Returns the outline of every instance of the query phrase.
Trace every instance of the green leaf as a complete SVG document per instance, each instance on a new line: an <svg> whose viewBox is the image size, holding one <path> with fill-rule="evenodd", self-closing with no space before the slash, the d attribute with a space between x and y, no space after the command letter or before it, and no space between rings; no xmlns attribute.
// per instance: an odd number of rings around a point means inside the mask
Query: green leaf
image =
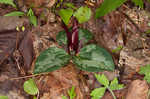
<svg viewBox="0 0 150 99"><path fill-rule="evenodd" d="M77 9L74 5L73 3L63 3L65 4L63 5L76 10Z"/></svg>
<svg viewBox="0 0 150 99"><path fill-rule="evenodd" d="M62 20L66 25L68 25L71 17L73 14L73 10L69 8L67 9L61 9L58 13Z"/></svg>
<svg viewBox="0 0 150 99"><path fill-rule="evenodd" d="M132 0L132 2L136 3L134 4L140 7L141 8L143 8L144 5L143 0Z"/></svg>
<svg viewBox="0 0 150 99"><path fill-rule="evenodd" d="M6 96L0 96L0 99L8 99L8 97Z"/></svg>
<svg viewBox="0 0 150 99"><path fill-rule="evenodd" d="M104 87L100 87L102 88L97 88L92 91L90 95L91 97L92 95L92 99L101 99L103 96L106 90L106 88Z"/></svg>
<svg viewBox="0 0 150 99"><path fill-rule="evenodd" d="M79 8L74 14L74 15L77 19L79 22L79 23L83 23L89 20L91 16L91 9L86 6L83 7L83 6Z"/></svg>
<svg viewBox="0 0 150 99"><path fill-rule="evenodd" d="M148 22L148 26L150 26L150 22Z"/></svg>
<svg viewBox="0 0 150 99"><path fill-rule="evenodd" d="M15 11L8 13L3 16L24 16L25 15L24 12L18 11Z"/></svg>
<svg viewBox="0 0 150 99"><path fill-rule="evenodd" d="M145 74L150 73L150 64L145 65L147 66L142 66L140 69L139 74Z"/></svg>
<svg viewBox="0 0 150 99"><path fill-rule="evenodd" d="M87 42L93 38L93 36L91 32L85 29L81 28L79 28L79 40L81 40L83 45L87 43ZM66 33L63 29L63 31L61 31L57 34L56 39L56 40L60 46L65 45L67 45L67 38ZM70 31L72 30L70 29L69 29Z"/></svg>
<svg viewBox="0 0 150 99"><path fill-rule="evenodd" d="M126 0L104 0L104 1L100 6L100 7L96 9L96 16L94 17L98 18L105 15L114 10L123 4Z"/></svg>
<svg viewBox="0 0 150 99"><path fill-rule="evenodd" d="M27 16L34 16L34 12L33 12L32 8L30 8L27 13Z"/></svg>
<svg viewBox="0 0 150 99"><path fill-rule="evenodd" d="M32 25L37 26L37 18L34 14L33 10L30 8L27 14L28 17L31 24L34 24Z"/></svg>
<svg viewBox="0 0 150 99"><path fill-rule="evenodd" d="M106 87L110 86L109 85L109 81L105 75L103 74L101 75L95 74L95 76L99 83L100 83Z"/></svg>
<svg viewBox="0 0 150 99"><path fill-rule="evenodd" d="M63 0L58 0L54 1L57 2L56 8L60 7L63 2Z"/></svg>
<svg viewBox="0 0 150 99"><path fill-rule="evenodd" d="M24 91L29 94L32 95L36 95L38 93L38 89L33 79L30 79L24 82Z"/></svg>
<svg viewBox="0 0 150 99"><path fill-rule="evenodd" d="M150 73L146 73L144 79L145 80L149 83L150 83Z"/></svg>
<svg viewBox="0 0 150 99"><path fill-rule="evenodd" d="M139 74L144 74L145 75L144 80L146 80L149 84L150 82L150 64L145 65L147 66L142 66L140 69Z"/></svg>
<svg viewBox="0 0 150 99"><path fill-rule="evenodd" d="M50 72L56 70L65 65L68 63L71 57L67 54L69 53L66 53L64 49L59 48L55 47L51 47L45 50L41 53L40 54L36 60L34 72L36 75L37 73Z"/></svg>
<svg viewBox="0 0 150 99"><path fill-rule="evenodd" d="M81 49L77 56L74 56L73 59L73 64L74 62L79 69L91 72L98 72L106 70L113 71L114 69L114 63L112 57L105 49L93 44L89 44L91 45L88 45Z"/></svg>
<svg viewBox="0 0 150 99"><path fill-rule="evenodd" d="M56 39L57 43L61 46L67 45L67 36L65 30L58 32L57 36L56 34ZM69 30L71 31L70 28Z"/></svg>
<svg viewBox="0 0 150 99"><path fill-rule="evenodd" d="M68 92L70 99L74 99L76 95L75 91L75 87L74 86L71 88L72 89L68 91Z"/></svg>
<svg viewBox="0 0 150 99"><path fill-rule="evenodd" d="M29 16L29 19L30 23L34 25L35 26L37 26L37 20L36 16Z"/></svg>
<svg viewBox="0 0 150 99"><path fill-rule="evenodd" d="M6 4L10 5L16 8L16 6L13 1L14 0L0 0L0 3L5 4Z"/></svg>
<svg viewBox="0 0 150 99"><path fill-rule="evenodd" d="M110 89L113 90L118 90L123 88L125 86L122 84L118 84L118 79L116 78L115 77L113 81L111 81L110 85Z"/></svg>
<svg viewBox="0 0 150 99"><path fill-rule="evenodd" d="M123 47L124 46L118 46L117 48L112 50L112 53L115 53L120 51Z"/></svg>
<svg viewBox="0 0 150 99"><path fill-rule="evenodd" d="M37 99L36 95L35 97L34 95L33 99Z"/></svg>
<svg viewBox="0 0 150 99"><path fill-rule="evenodd" d="M62 96L62 99L69 99L65 96Z"/></svg>

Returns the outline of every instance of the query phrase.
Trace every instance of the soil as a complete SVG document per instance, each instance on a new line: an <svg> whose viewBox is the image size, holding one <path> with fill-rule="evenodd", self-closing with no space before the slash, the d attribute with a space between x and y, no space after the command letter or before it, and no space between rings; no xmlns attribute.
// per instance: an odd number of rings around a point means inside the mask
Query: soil
<svg viewBox="0 0 150 99"><path fill-rule="evenodd" d="M35 61L41 52L48 48L52 46L59 46L56 41L56 36L59 31L63 30L61 25L61 21L57 14L54 13L53 8L56 0L37 0L28 0L23 2L16 0L16 2L20 10L25 12L29 7L31 3L35 4L33 9L35 13L38 18L38 26L35 27L30 24L27 17L5 17L4 15L9 12L17 10L11 6L0 4L0 55L0 95L6 95L10 99L33 99L33 97L24 92L23 87L24 81L28 80L28 76L32 74L34 67ZM149 85L144 79L143 81L143 75L138 74L140 67L150 64L150 35L143 32L147 31L150 27L148 24L150 21L150 14L147 5L145 9L139 9L135 6L129 7L128 4L122 6L118 9L98 19L95 19L93 14L89 21L79 26L85 28L93 33L94 37L90 43L94 43L108 50L111 54L115 63L115 70L112 72L107 71L101 72L97 72L97 74L105 74L109 80L113 80L116 77L120 80L118 81L126 86L123 89L115 91L114 92L117 98L118 99L148 99ZM91 99L90 93L93 89L102 86L95 80L94 73L79 70L71 62L67 65L58 70L45 74L32 77L34 79L39 90L39 99L62 99L62 95L68 96L67 91L73 86L75 86L76 98L74 99ZM107 91L102 99L113 99L112 95ZM16 27L20 27L25 25L25 32L16 31ZM99 2L92 4L96 6L90 6L93 12L97 6L103 1L99 0ZM119 51L115 53L111 51L119 46L124 47ZM83 0L77 0L78 2L72 2L76 5L81 4L79 5L85 4ZM40 17L41 13L43 13L44 17ZM26 46L23 44L27 44Z"/></svg>

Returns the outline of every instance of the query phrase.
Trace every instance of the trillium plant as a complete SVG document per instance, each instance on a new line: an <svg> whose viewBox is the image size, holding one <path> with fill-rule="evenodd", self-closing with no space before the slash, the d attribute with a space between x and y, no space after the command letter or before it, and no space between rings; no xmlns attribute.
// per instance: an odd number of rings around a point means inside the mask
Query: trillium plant
<svg viewBox="0 0 150 99"><path fill-rule="evenodd" d="M83 7L83 6L77 9L72 5L70 3L71 7L72 8L60 9L58 13L61 18L63 22L62 28L63 26L64 30L59 32L56 37L56 39L59 45L64 47L64 49L62 48L55 47L51 47L47 49L40 53L36 60L34 72L36 74L46 72L50 72L58 69L66 65L70 62L74 63L77 68L81 70L92 72L99 72L107 70L112 71L114 70L114 63L111 55L103 48L97 45L93 44L91 44L87 45L87 44L93 37L91 32L86 29L80 28L79 25L80 24L89 20L91 15L91 10L87 6ZM69 29L68 25L70 21L70 18L72 18L72 27L70 28Z"/></svg>

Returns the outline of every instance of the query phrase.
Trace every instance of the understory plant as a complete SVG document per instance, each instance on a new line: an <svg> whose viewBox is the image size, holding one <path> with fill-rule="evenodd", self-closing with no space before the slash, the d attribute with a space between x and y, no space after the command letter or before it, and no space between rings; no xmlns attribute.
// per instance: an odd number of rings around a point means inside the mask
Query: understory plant
<svg viewBox="0 0 150 99"><path fill-rule="evenodd" d="M58 69L66 65L70 62L74 63L76 67L80 69L81 70L83 70L91 72L98 72L106 70L113 71L114 69L114 63L111 55L103 48L97 45L93 44L91 44L87 45L87 44L92 38L93 37L91 32L86 29L81 28L80 29L79 24L83 23L89 20L91 15L91 10L87 6L83 6L79 8L70 7L69 5L69 8L60 9L58 12L58 13L62 20L62 26L64 29L57 34L56 39L58 43L61 47L58 47L54 46L47 49L40 53L36 60L34 72L36 74L46 72L50 72ZM72 26L70 28L68 24L71 22L72 22ZM72 21L70 21L71 19L72 17Z"/></svg>
<svg viewBox="0 0 150 99"><path fill-rule="evenodd" d="M16 6L13 1L14 0L0 0L0 3L5 4L7 4L13 6L15 9L16 7Z"/></svg>
<svg viewBox="0 0 150 99"><path fill-rule="evenodd" d="M114 90L119 90L123 88L125 86L123 84L119 84L118 81L118 79L117 78L113 78L115 79L110 82L109 81L105 75L103 74L101 75L95 74L95 76L99 83L103 85L103 87L97 88L92 91L90 95L92 96L92 99L101 99L106 91L107 90L111 93L114 99L117 99L113 91Z"/></svg>
<svg viewBox="0 0 150 99"><path fill-rule="evenodd" d="M33 99L37 99L39 94L39 91L36 85L34 80L30 78L29 80L25 81L23 87L25 92L28 94L33 96ZM37 94L37 98L36 96Z"/></svg>
<svg viewBox="0 0 150 99"><path fill-rule="evenodd" d="M13 11L4 15L5 16L27 16L29 20L32 25L37 26L37 18L34 13L32 9L33 8L29 8L28 12L27 13L20 11ZM17 7L14 2L14 0L0 0L0 3L5 4L11 5L12 7L17 8Z"/></svg>
<svg viewBox="0 0 150 99"><path fill-rule="evenodd" d="M75 90L75 86L71 86L73 87L69 90L68 91L69 99L74 99L75 99L76 95ZM66 96L62 96L62 99L68 99Z"/></svg>
<svg viewBox="0 0 150 99"><path fill-rule="evenodd" d="M27 16L29 20L32 25L37 26L37 18L34 13L32 9L33 8L30 8L27 13L25 13L21 11L14 11L6 14L3 16Z"/></svg>
<svg viewBox="0 0 150 99"><path fill-rule="evenodd" d="M140 69L139 74L144 75L144 80L146 80L149 84L150 82L150 64L148 64L145 66L140 67Z"/></svg>

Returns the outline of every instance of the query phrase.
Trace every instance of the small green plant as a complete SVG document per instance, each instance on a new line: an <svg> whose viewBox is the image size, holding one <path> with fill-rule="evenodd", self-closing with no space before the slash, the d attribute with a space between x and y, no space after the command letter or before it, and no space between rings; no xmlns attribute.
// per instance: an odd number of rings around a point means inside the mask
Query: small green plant
<svg viewBox="0 0 150 99"><path fill-rule="evenodd" d="M59 45L63 47L61 48L55 47L51 47L42 52L37 58L34 71L35 74L39 73L48 72L50 72L59 69L59 68L64 66L70 62L73 62L79 69L91 72L98 72L106 70L113 71L114 69L114 63L111 55L103 48L98 46L99 45L92 44L86 45L92 38L93 37L91 32L86 29L81 28L80 29L79 24L83 23L89 20L91 16L91 9L86 6L82 6L78 8L74 7L75 6L71 3L65 3L65 6L67 6L67 9L66 7L62 9L59 10L58 13L62 20L62 26L64 29L64 30L59 32L56 37L56 39ZM71 18L72 18L72 23L73 23L71 28L69 27L68 26L69 23ZM82 46L87 45L84 47Z"/></svg>
<svg viewBox="0 0 150 99"><path fill-rule="evenodd" d="M62 96L62 99L69 99L65 96Z"/></svg>
<svg viewBox="0 0 150 99"><path fill-rule="evenodd" d="M117 48L112 50L112 53L116 53L120 51L123 47L124 46L118 46Z"/></svg>
<svg viewBox="0 0 150 99"><path fill-rule="evenodd" d="M25 81L23 87L24 87L24 91L30 95L33 95L34 97L34 99L36 99L36 96L35 95L39 94L39 91L33 79L30 78L29 80Z"/></svg>
<svg viewBox="0 0 150 99"><path fill-rule="evenodd" d="M90 8L89 8L86 6L81 6L80 8L76 8L72 3L66 3L63 5L69 8L61 9L59 10L58 13L62 20L66 25L68 25L72 16L73 16L77 19L79 23L83 23L89 20L91 16L91 12L92 13Z"/></svg>
<svg viewBox="0 0 150 99"><path fill-rule="evenodd" d="M99 45L92 44L86 45L84 48L83 45L85 45L92 37L91 32L85 29L80 28L77 30L79 31L74 33L80 33L76 35L68 35L71 34L70 31L67 35L66 32L64 30L58 33L56 39L59 45L65 48L65 50L62 48L55 47L51 47L45 50L37 57L35 65L34 73L36 74L40 73L49 72L56 70L64 66L70 62L71 59L72 61L79 69L91 72L97 72L106 70L113 71L114 69L114 63L111 55L103 48L98 46ZM78 35L80 37L76 39L75 37ZM71 41L75 40L74 41L74 42ZM73 29L72 31L74 31ZM73 32L72 34L74 34Z"/></svg>
<svg viewBox="0 0 150 99"><path fill-rule="evenodd" d="M69 99L75 99L76 95L75 91L75 87L73 85L72 88L69 90L68 91ZM67 97L66 96L62 96L62 99L67 99Z"/></svg>
<svg viewBox="0 0 150 99"><path fill-rule="evenodd" d="M13 1L14 0L0 0L0 3L5 4L6 4L10 5L16 8L16 6Z"/></svg>
<svg viewBox="0 0 150 99"><path fill-rule="evenodd" d="M37 26L37 19L35 15L34 14L33 9L32 11L31 7L27 13L27 15L31 24L34 24L32 25Z"/></svg>
<svg viewBox="0 0 150 99"><path fill-rule="evenodd" d="M101 75L95 74L95 76L99 83L103 85L104 87L97 88L92 91L90 95L92 96L92 99L101 99L103 96L107 88L109 91L110 91L114 99L116 99L116 97L114 93L113 94L113 90L118 90L123 88L125 86L123 84L119 84L117 78L113 78L115 79L110 82L109 81L105 75L103 74Z"/></svg>
<svg viewBox="0 0 150 99"><path fill-rule="evenodd" d="M30 8L27 13L26 13L19 11L15 11L8 13L5 15L3 16L27 16L29 19L30 23L34 25L35 26L37 26L37 20L36 16L35 16L33 11L32 8Z"/></svg>
<svg viewBox="0 0 150 99"><path fill-rule="evenodd" d="M75 91L75 87L73 86L69 91L68 89L68 94L70 98L70 99L74 99L76 95Z"/></svg>
<svg viewBox="0 0 150 99"><path fill-rule="evenodd" d="M145 65L147 66L142 66L140 69L139 74L140 74L144 75L142 74L146 75L144 76L144 80L146 80L149 84L150 82L150 64Z"/></svg>
<svg viewBox="0 0 150 99"><path fill-rule="evenodd" d="M0 96L0 99L8 99L8 97L6 96Z"/></svg>
<svg viewBox="0 0 150 99"><path fill-rule="evenodd" d="M37 26L37 20L36 16L35 16L33 11L32 8L30 8L27 13L25 13L21 11L15 11L8 13L5 15L3 16L27 16L29 19L30 23L34 25L35 26ZM16 6L13 1L14 0L0 0L0 3L5 4L11 5L12 6L16 8Z"/></svg>

